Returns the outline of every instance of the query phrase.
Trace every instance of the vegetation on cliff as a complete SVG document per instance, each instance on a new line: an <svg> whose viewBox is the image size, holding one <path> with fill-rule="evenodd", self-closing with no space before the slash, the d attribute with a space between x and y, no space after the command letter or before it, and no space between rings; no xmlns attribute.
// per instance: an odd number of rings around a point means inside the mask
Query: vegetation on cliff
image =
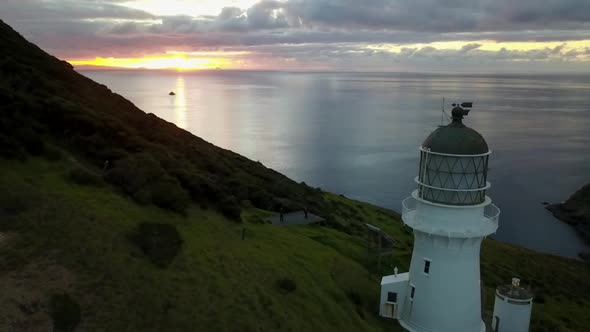
<svg viewBox="0 0 590 332"><path fill-rule="evenodd" d="M545 207L552 212L555 217L573 226L584 238L588 242L590 242L590 184L587 184L577 191L563 203L552 204ZM589 259L588 253L581 253L584 259Z"/></svg>

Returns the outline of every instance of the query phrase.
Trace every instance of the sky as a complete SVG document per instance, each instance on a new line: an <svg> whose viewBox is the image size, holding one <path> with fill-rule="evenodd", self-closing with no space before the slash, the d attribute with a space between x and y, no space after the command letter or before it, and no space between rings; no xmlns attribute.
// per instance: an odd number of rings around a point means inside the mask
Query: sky
<svg viewBox="0 0 590 332"><path fill-rule="evenodd" d="M518 73L561 72L590 73L590 0L254 0L0 0L0 18L43 49L79 68L92 67L110 67L187 70L212 69L245 69L258 70L435 72Z"/></svg>

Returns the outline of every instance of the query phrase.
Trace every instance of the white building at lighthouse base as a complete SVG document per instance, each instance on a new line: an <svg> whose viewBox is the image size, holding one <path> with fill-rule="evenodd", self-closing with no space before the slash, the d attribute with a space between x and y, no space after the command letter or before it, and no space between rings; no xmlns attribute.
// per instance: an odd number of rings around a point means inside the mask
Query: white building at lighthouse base
<svg viewBox="0 0 590 332"><path fill-rule="evenodd" d="M402 308L401 303L405 297L409 281L409 273L406 273L384 276L381 281L380 316L388 318L397 319L401 319Z"/></svg>

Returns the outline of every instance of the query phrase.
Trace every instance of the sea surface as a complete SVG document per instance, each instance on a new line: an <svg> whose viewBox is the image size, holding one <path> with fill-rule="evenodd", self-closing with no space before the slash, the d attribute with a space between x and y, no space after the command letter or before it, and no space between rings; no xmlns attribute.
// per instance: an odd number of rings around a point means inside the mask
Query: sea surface
<svg viewBox="0 0 590 332"><path fill-rule="evenodd" d="M420 144L436 126L447 122L441 111L443 98L449 113L451 102L474 101L474 108L464 122L484 135L492 151L489 179L492 185L489 195L501 209L500 227L495 238L544 252L573 257L588 248L571 227L557 220L543 207L542 202L561 202L590 180L590 76L429 75L425 74L240 72L231 71L175 72L132 71L83 71L84 74L129 99L145 112L152 113L217 145L261 162L299 182L399 211L403 200L416 186L413 180L417 173ZM174 90L175 96L167 95Z"/></svg>

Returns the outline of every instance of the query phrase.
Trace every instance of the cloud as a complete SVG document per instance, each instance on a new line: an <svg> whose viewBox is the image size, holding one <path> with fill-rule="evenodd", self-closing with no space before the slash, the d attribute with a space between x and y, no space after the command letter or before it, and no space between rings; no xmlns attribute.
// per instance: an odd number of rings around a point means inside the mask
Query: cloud
<svg viewBox="0 0 590 332"><path fill-rule="evenodd" d="M356 60L359 68L379 67L386 68L393 63L421 64L432 63L488 63L529 61L535 63L546 61L558 62L589 61L588 48L571 48L567 42L590 39L590 0L456 0L443 2L436 0L263 0L246 9L228 7L221 9L217 16L193 16L189 13L173 16L158 16L139 10L125 7L125 0L3 0L0 6L0 16L28 38L60 57L73 58L100 56L140 56L144 54L164 53L170 50L198 51L205 50L249 50L252 60L270 59L309 64L322 62L322 66L346 67ZM539 42L560 41L561 45L530 50L507 49L487 52L482 41L513 42ZM426 44L446 41L462 41L454 50L436 48ZM398 45L395 52L366 47L371 44Z"/></svg>
<svg viewBox="0 0 590 332"><path fill-rule="evenodd" d="M468 43L470 44L466 44L461 47L461 51L464 52L468 52L472 50L474 50L482 46L481 44L475 43Z"/></svg>
<svg viewBox="0 0 590 332"><path fill-rule="evenodd" d="M277 29L293 27L294 21L289 22L287 17L288 13L284 3L272 0L264 0L250 7L246 13L249 28L256 30L261 29Z"/></svg>
<svg viewBox="0 0 590 332"><path fill-rule="evenodd" d="M590 21L590 2L583 0L549 0L545 1L529 0L458 0L442 2L435 0L415 0L411 1L397 0L288 0L285 6L308 25L320 25L328 27L352 27L371 29L387 29L411 31L446 32L491 31L521 30L532 28L587 29Z"/></svg>
<svg viewBox="0 0 590 332"><path fill-rule="evenodd" d="M54 21L70 21L88 19L153 19L155 16L146 12L118 5L112 1L67 0L3 0L0 7L6 16L2 18L17 21L41 22Z"/></svg>

